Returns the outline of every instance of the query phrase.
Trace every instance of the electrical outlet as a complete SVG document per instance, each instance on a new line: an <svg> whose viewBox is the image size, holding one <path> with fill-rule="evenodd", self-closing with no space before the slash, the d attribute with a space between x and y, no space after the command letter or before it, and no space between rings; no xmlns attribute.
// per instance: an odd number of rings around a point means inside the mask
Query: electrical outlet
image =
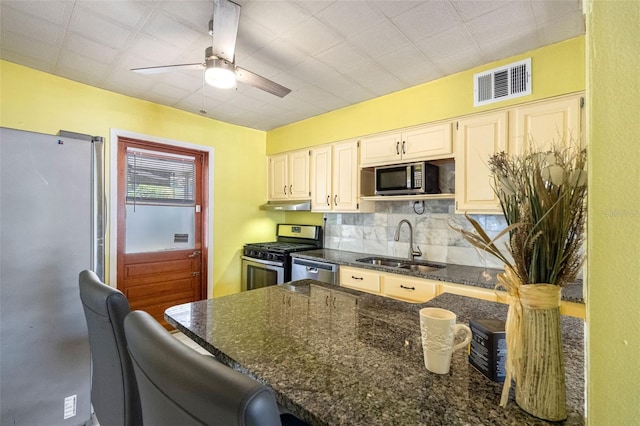
<svg viewBox="0 0 640 426"><path fill-rule="evenodd" d="M76 415L77 395L73 395L69 396L64 399L64 417L62 418L66 419L70 418Z"/></svg>

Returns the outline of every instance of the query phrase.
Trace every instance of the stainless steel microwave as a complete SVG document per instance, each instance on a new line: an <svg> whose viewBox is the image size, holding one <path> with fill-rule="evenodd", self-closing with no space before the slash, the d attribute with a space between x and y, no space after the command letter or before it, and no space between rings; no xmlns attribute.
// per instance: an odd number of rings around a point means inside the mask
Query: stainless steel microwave
<svg viewBox="0 0 640 426"><path fill-rule="evenodd" d="M398 195L421 194L435 194L440 193L439 184L439 167L425 162L414 163L377 167L375 169L375 195Z"/></svg>

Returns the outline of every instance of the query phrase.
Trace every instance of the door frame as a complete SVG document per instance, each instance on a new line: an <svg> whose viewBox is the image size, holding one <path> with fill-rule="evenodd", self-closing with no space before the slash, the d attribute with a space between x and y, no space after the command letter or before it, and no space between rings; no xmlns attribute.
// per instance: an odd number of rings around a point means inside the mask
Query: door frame
<svg viewBox="0 0 640 426"><path fill-rule="evenodd" d="M118 225L117 221L118 195L118 172L117 168L118 152L118 137L124 137L142 140L164 145L191 149L208 153L208 162L203 171L206 188L205 204L202 211L209 212L203 216L203 231L204 235L203 242L207 256L203 261L207 264L206 284L206 298L211 298L213 294L213 231L214 197L213 184L214 148L206 146L142 134L119 129L110 129L109 154L109 196L108 217L109 237L108 241L109 251L109 281L109 285L116 287L117 279L117 247Z"/></svg>

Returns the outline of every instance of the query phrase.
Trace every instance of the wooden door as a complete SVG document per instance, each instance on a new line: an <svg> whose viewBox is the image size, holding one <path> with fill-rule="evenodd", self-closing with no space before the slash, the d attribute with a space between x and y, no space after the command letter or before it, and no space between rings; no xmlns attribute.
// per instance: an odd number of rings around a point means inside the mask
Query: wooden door
<svg viewBox="0 0 640 426"><path fill-rule="evenodd" d="M288 154L288 175L289 191L288 189L289 198L296 199L309 199L310 195L310 183L309 164L310 150L303 150L292 152Z"/></svg>
<svg viewBox="0 0 640 426"><path fill-rule="evenodd" d="M452 155L452 144L451 123L447 123L433 124L402 132L402 147L403 161L419 160L426 158L440 158Z"/></svg>
<svg viewBox="0 0 640 426"><path fill-rule="evenodd" d="M463 213L467 211L471 213L497 213L501 212L499 201L493 189L491 173L488 167L488 160L495 153L502 151L507 151L507 111L476 115L459 121L456 137L456 160L455 164L456 182L455 200L457 213Z"/></svg>
<svg viewBox="0 0 640 426"><path fill-rule="evenodd" d="M118 197L117 286L128 299L132 310L145 310L167 328L172 329L164 320L164 312L169 306L206 299L206 248L204 235L206 211L206 175L207 153L126 138L118 138Z"/></svg>
<svg viewBox="0 0 640 426"><path fill-rule="evenodd" d="M287 199L289 191L288 184L288 158L287 154L280 154L269 157L268 162L268 200L278 200Z"/></svg>
<svg viewBox="0 0 640 426"><path fill-rule="evenodd" d="M333 210L338 211L358 211L358 193L359 187L358 180L359 176L358 161L358 148L357 141L348 141L333 144L333 177L332 181L333 195Z"/></svg>
<svg viewBox="0 0 640 426"><path fill-rule="evenodd" d="M386 133L363 138L361 141L361 166L364 167L395 163L400 162L402 158L401 147L401 134L397 132L395 133Z"/></svg>
<svg viewBox="0 0 640 426"><path fill-rule="evenodd" d="M311 170L311 194L312 192L311 205L312 211L331 211L332 183L332 159L331 155L332 151L330 144L312 149L311 162L310 166Z"/></svg>
<svg viewBox="0 0 640 426"><path fill-rule="evenodd" d="M581 128L581 96L575 95L525 105L514 108L510 115L509 130L510 135L509 150L510 154L522 154L528 151L531 144L535 150L548 150L554 145L561 147L570 143L580 145L582 141Z"/></svg>

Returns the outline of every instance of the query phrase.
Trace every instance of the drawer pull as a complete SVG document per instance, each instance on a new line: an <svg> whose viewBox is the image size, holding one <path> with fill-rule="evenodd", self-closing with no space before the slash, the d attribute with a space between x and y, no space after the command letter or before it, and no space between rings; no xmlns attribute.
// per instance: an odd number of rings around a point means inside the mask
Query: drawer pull
<svg viewBox="0 0 640 426"><path fill-rule="evenodd" d="M365 278L361 277L357 277L352 275L351 278L355 280L362 280Z"/></svg>
<svg viewBox="0 0 640 426"><path fill-rule="evenodd" d="M401 288L409 290L415 290L415 287L409 287L402 285L400 285Z"/></svg>

